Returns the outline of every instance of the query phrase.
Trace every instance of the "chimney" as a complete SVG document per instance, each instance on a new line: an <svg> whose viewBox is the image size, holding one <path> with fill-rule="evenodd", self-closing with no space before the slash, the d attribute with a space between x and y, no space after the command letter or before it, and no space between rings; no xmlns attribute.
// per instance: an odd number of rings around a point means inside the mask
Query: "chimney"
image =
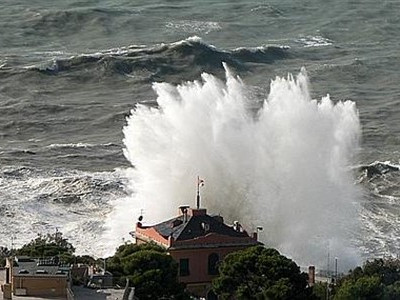
<svg viewBox="0 0 400 300"><path fill-rule="evenodd" d="M182 215L183 215L183 221L185 224L188 220L188 211L190 208L191 207L187 205L183 205L179 207L179 212L178 210L179 216Z"/></svg>
<svg viewBox="0 0 400 300"><path fill-rule="evenodd" d="M203 208L197 209L189 208L188 213L189 216L202 216L207 214L207 210Z"/></svg>
<svg viewBox="0 0 400 300"><path fill-rule="evenodd" d="M262 226L258 226L257 225L256 230L257 231L253 232L253 239L257 241L258 241L258 233L259 231L263 231L263 227Z"/></svg>
<svg viewBox="0 0 400 300"><path fill-rule="evenodd" d="M173 245L174 241L174 239L172 235L171 234L168 238L168 245L171 246Z"/></svg>
<svg viewBox="0 0 400 300"><path fill-rule="evenodd" d="M315 266L311 265L310 267L309 265L308 272L308 283L311 288L315 283Z"/></svg>
<svg viewBox="0 0 400 300"><path fill-rule="evenodd" d="M233 224L233 229L238 232L243 232L243 228L241 224L240 225L239 221L234 221Z"/></svg>

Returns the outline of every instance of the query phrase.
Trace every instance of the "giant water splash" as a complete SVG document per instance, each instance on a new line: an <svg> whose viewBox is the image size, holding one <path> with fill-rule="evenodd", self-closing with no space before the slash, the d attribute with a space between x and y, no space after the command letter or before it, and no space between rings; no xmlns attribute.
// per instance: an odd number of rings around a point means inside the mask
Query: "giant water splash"
<svg viewBox="0 0 400 300"><path fill-rule="evenodd" d="M350 101L334 103L327 96L318 101L311 99L307 77L304 69L297 77L277 78L271 82L270 93L256 113L252 108L258 99L252 99L245 84L226 67L226 83L209 74L202 74L202 81L188 82L178 86L162 83L153 84L157 97L158 109L139 104L133 111L124 130L125 155L134 167L130 175L133 193L132 199L122 202L111 217L120 221L113 229L133 225L133 216L143 209L146 223L153 223L176 215L178 206L188 204L194 206L197 174L205 179L206 184L202 190L202 206L207 208L210 213L220 213L228 221L239 220L250 230L261 225L264 229L259 238L268 246L275 247L302 265L313 264L326 267L328 251L331 257L338 257L342 267L353 266L358 260L358 256L352 244L354 234L358 232L357 190L354 185L350 167L357 147L360 134L360 124L355 104Z"/></svg>

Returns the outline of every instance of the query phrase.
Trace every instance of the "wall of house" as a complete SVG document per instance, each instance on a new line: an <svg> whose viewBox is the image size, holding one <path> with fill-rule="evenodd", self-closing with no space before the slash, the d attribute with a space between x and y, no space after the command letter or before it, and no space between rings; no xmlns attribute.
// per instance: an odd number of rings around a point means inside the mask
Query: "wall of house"
<svg viewBox="0 0 400 300"><path fill-rule="evenodd" d="M0 268L0 285L5 283L6 281L6 269L4 268Z"/></svg>
<svg viewBox="0 0 400 300"><path fill-rule="evenodd" d="M189 270L190 274L186 276L179 276L179 281L186 283L188 290L198 296L207 298L209 292L211 288L211 280L219 275L213 275L209 274L208 263L209 256L214 253L218 254L220 262L230 253L247 248L249 246L233 246L231 247L206 248L171 250L169 251L170 255L179 263L180 259L189 259Z"/></svg>
<svg viewBox="0 0 400 300"><path fill-rule="evenodd" d="M66 296L67 282L67 278L60 276L23 276L13 275L12 281L13 293L15 293L17 289L26 289L26 295L33 296Z"/></svg>
<svg viewBox="0 0 400 300"><path fill-rule="evenodd" d="M236 246L232 247L205 248L189 249L183 249L169 250L170 255L179 263L180 259L189 259L189 270L190 274L186 276L180 276L179 279L181 282L188 283L205 283L210 282L218 275L210 275L208 271L208 259L210 254L214 253L218 254L220 261L228 254L235 251L242 250L246 248L246 246Z"/></svg>

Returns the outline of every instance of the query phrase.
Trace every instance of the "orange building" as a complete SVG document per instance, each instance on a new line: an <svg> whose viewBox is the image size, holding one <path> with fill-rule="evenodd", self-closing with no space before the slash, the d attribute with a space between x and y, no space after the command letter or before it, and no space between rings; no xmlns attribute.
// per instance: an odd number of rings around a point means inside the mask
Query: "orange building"
<svg viewBox="0 0 400 300"><path fill-rule="evenodd" d="M256 231L251 237L238 222L234 222L233 226L225 225L221 216L212 216L208 215L206 209L199 208L195 209L186 206L182 206L179 211L179 215L167 221L151 226L145 226L140 222L137 223L134 235L138 244L154 242L167 249L168 253L179 263L179 280L187 285L188 290L200 297L205 297L213 300L215 296L211 290L211 280L218 275L218 264L229 253L259 244Z"/></svg>

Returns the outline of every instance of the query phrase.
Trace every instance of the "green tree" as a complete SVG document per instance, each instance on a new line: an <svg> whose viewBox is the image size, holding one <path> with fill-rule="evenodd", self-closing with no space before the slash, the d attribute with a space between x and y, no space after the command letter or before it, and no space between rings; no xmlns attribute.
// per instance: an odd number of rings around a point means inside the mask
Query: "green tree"
<svg viewBox="0 0 400 300"><path fill-rule="evenodd" d="M13 254L13 251L10 250L6 247L0 246L0 267L4 267L6 263L6 257L7 257Z"/></svg>
<svg viewBox="0 0 400 300"><path fill-rule="evenodd" d="M16 252L17 255L24 255L32 257L45 257L58 256L63 259L69 262L73 260L73 254L75 251L75 249L71 243L65 238L64 239L61 232L56 232L58 233L43 235L39 234L38 237L32 240L27 244L24 245L19 249Z"/></svg>
<svg viewBox="0 0 400 300"><path fill-rule="evenodd" d="M386 287L385 291L385 295L386 299L394 300L396 299L400 299L400 281L397 281L392 284Z"/></svg>
<svg viewBox="0 0 400 300"><path fill-rule="evenodd" d="M311 289L308 288L307 279L307 274L300 272L300 268L293 261L282 255L276 249L267 249L261 246L256 246L232 253L226 256L219 268L220 274L213 282L213 291L223 299L304 299L311 296Z"/></svg>
<svg viewBox="0 0 400 300"><path fill-rule="evenodd" d="M122 245L118 247L114 256L110 257L106 259L107 269L112 272L117 283L122 286L125 285L126 277L126 273L124 269L124 265L122 261L123 259L131 254L135 253L142 250L152 250L157 251L162 253L166 253L165 249L162 248L152 243L140 245L128 243Z"/></svg>
<svg viewBox="0 0 400 300"><path fill-rule="evenodd" d="M96 265L103 266L103 260L97 260L92 257L87 255L79 256L74 256L75 249L73 245L65 238L61 232L57 232L53 234L42 235L40 234L34 239L20 248L11 250L4 247L0 246L0 267L5 265L5 257L12 256L28 256L32 258L45 257L59 257L60 262L69 264L78 263L84 263L90 265Z"/></svg>
<svg viewBox="0 0 400 300"><path fill-rule="evenodd" d="M78 264L95 265L101 265L103 264L103 260L101 259L96 259L88 255L85 255L81 256L73 256L73 262L74 264Z"/></svg>
<svg viewBox="0 0 400 300"><path fill-rule="evenodd" d="M325 300L327 295L327 282L317 282L313 285L312 290L312 291L314 299L318 299Z"/></svg>
<svg viewBox="0 0 400 300"><path fill-rule="evenodd" d="M400 280L400 260L396 259L388 258L390 259L385 259L379 258L381 259L376 259L372 261L367 261L364 265L363 274L369 276L378 276L381 280L384 285L390 285Z"/></svg>
<svg viewBox="0 0 400 300"><path fill-rule="evenodd" d="M162 297L176 299L185 299L184 286L178 282L178 267L176 262L168 255L164 249L154 244L146 244L140 245L126 244L119 247L113 257L107 259L107 269L117 278L119 285L124 285L126 279L129 279L131 286L135 286L135 295L140 299L158 299Z"/></svg>
<svg viewBox="0 0 400 300"><path fill-rule="evenodd" d="M363 268L359 267L356 268L338 282L338 286L334 290L335 294L334 299L387 299L389 300L400 299L400 261L397 259L376 259L372 261L368 261L364 264Z"/></svg>
<svg viewBox="0 0 400 300"><path fill-rule="evenodd" d="M380 278L377 276L363 276L354 281L350 280L345 282L337 292L334 298L339 300L354 299L366 300L369 299L373 300L374 299L383 299L384 291L384 286L381 282Z"/></svg>

